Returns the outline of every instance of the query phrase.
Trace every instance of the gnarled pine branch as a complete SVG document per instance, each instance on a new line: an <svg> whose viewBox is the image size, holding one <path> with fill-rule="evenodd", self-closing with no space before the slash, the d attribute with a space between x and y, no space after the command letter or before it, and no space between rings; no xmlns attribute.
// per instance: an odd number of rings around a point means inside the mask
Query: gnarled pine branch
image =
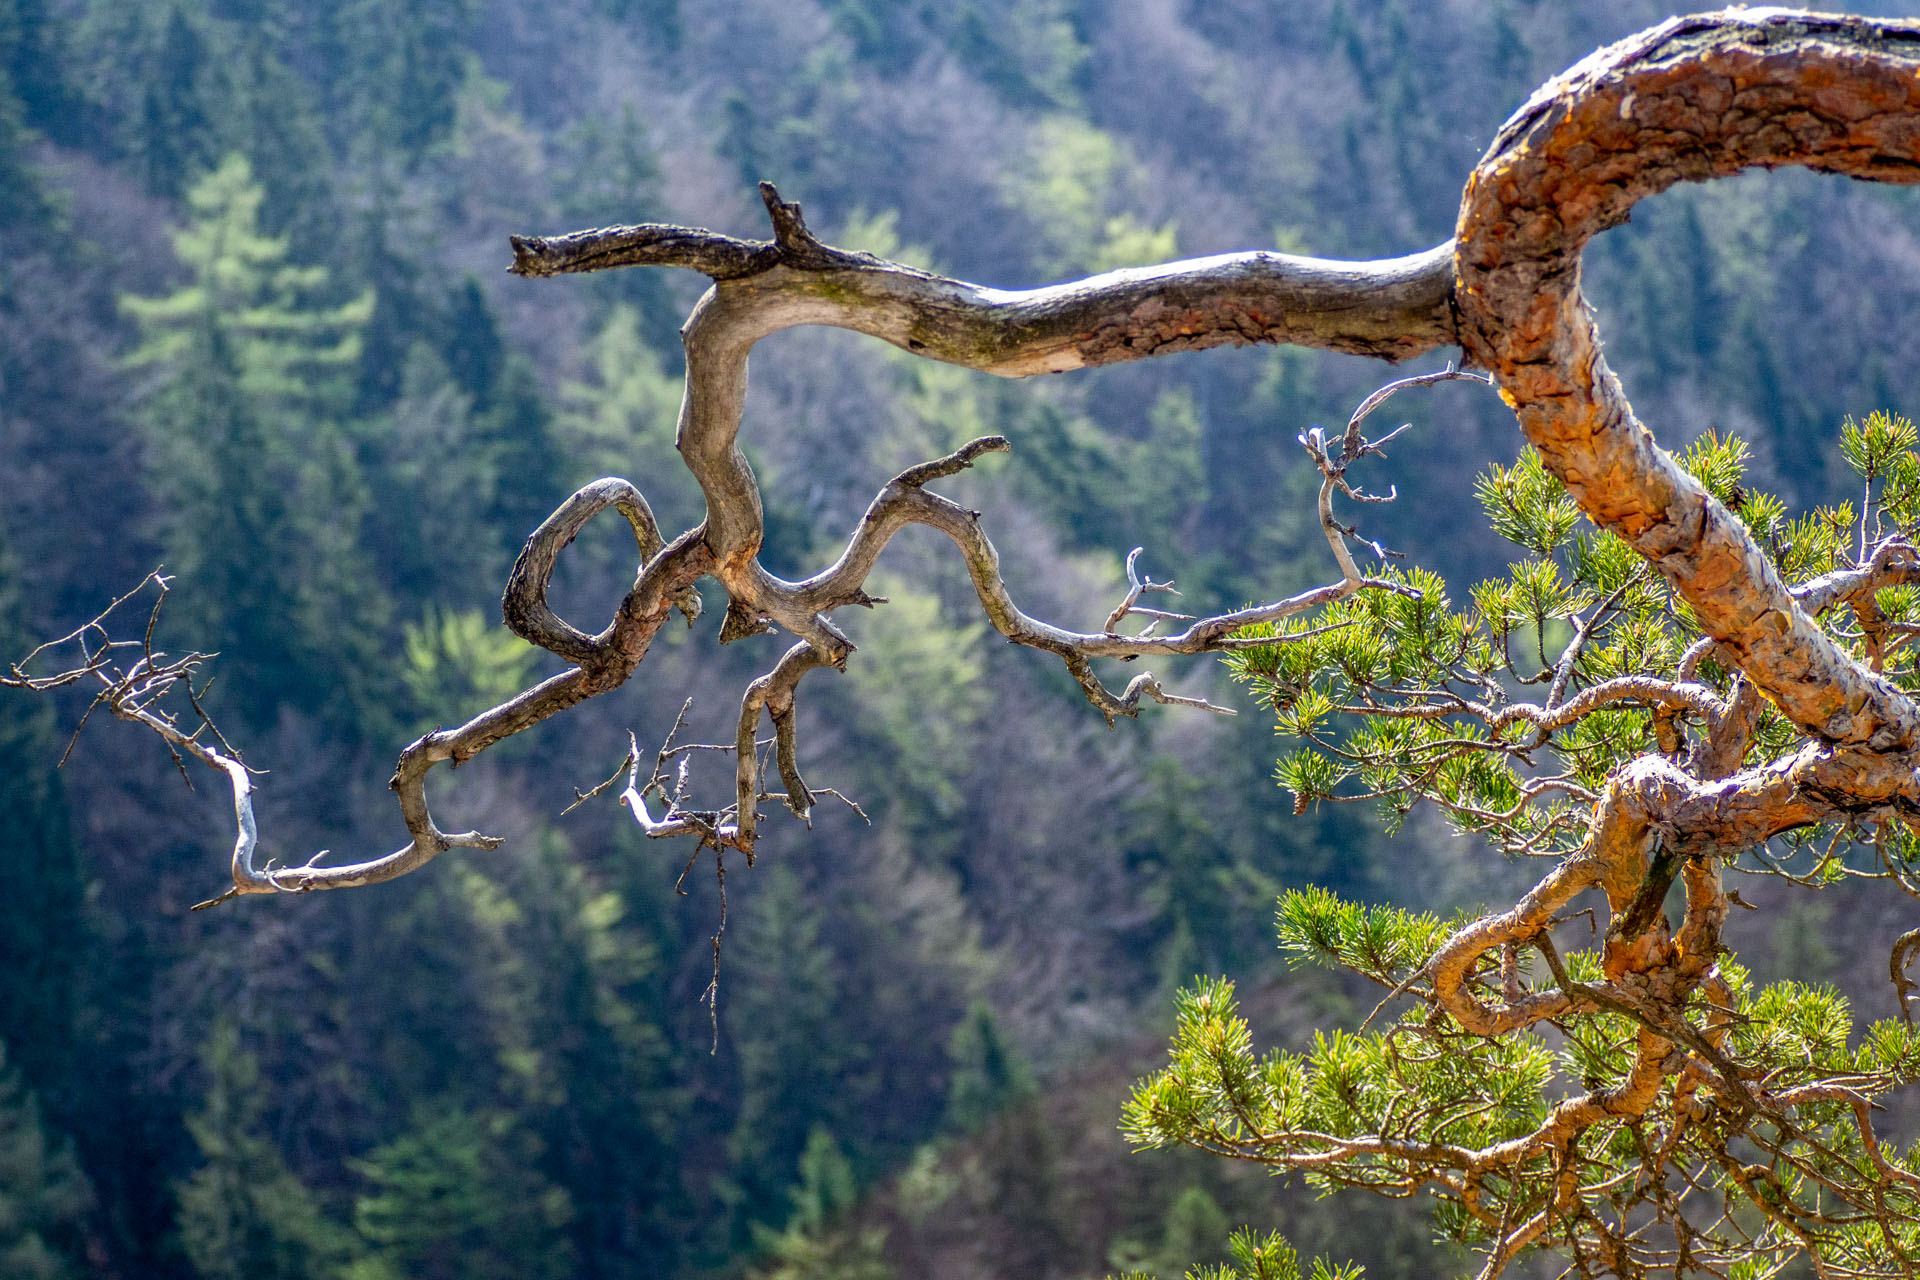
<svg viewBox="0 0 1920 1280"><path fill-rule="evenodd" d="M1322 479L1316 511L1340 577L1297 596L1209 617L1157 616L1181 631L1124 636L1115 628L1155 584L1128 561L1128 594L1096 630L1078 631L1028 616L1010 598L983 518L928 487L1011 445L995 435L901 472L879 491L833 563L794 582L763 568L764 509L757 477L739 445L749 352L764 337L801 324L849 328L927 358L1013 378L1244 342L1285 343L1397 361L1454 344L1495 382L1543 464L1597 529L1625 540L1700 636L1669 679L1638 673L1582 682L1583 652L1629 588L1604 589L1551 616L1578 616L1571 642L1549 659L1540 613L1539 674L1505 668L1513 683L1549 685L1544 703L1512 703L1490 667L1458 655L1411 682L1354 677L1350 698L1319 713L1441 728L1411 750L1413 790L1440 797L1445 770L1491 756L1516 772L1512 811L1441 796L1468 825L1498 830L1550 797L1562 807L1509 846L1558 858L1527 896L1437 940L1420 973L1436 1040L1501 1040L1538 1024L1614 1014L1632 1025L1633 1045L1613 1078L1558 1100L1522 1132L1477 1145L1420 1136L1447 1118L1386 1113L1361 1134L1260 1129L1250 1079L1221 1080L1230 1120L1143 1110L1142 1130L1403 1195L1424 1184L1458 1206L1495 1276L1524 1248L1555 1242L1619 1275L1699 1256L1759 1256L1789 1241L1821 1260L1836 1219L1778 1192L1778 1167L1813 1178L1843 1216L1911 1211L1916 1178L1883 1155L1851 1078L1751 1079L1731 1047L1731 983L1719 970L1723 864L1779 835L1819 824L1920 826L1920 708L1881 668L1903 637L1880 615L1876 592L1920 579L1920 559L1901 536L1869 549L1864 509L1857 562L1793 588L1744 524L1659 445L1631 411L1579 286L1585 244L1673 183L1789 164L1884 183L1920 181L1920 26L1756 9L1677 19L1599 52L1545 86L1509 121L1467 181L1454 240L1409 257L1346 263L1254 252L1124 270L1027 291L993 290L821 243L797 206L762 184L772 238L751 241L697 228L646 225L513 239L514 273L534 278L628 266L681 266L713 280L685 323L686 381L676 444L706 504L701 522L668 541L632 483L608 477L572 495L528 540L502 600L507 624L568 667L458 727L433 731L404 749L393 779L410 841L394 853L350 865L256 866L250 778L233 750L210 747L156 705L158 694L185 685L200 657L167 666L146 646L130 665L98 620L67 638L80 657L50 676L17 668L6 682L32 688L95 681L101 704L230 779L238 831L230 895L346 887L403 875L453 846L492 847L490 836L442 833L426 807L425 776L629 680L673 608L698 613L697 583L712 578L729 599L719 639L783 630L795 642L741 697L731 803L701 811L664 783L667 749L645 785L634 750L623 799L645 831L753 853L763 798L760 719L770 716L785 802L803 819L817 800L798 767L797 690L806 673L854 658L834 612L879 604L863 587L888 541L911 524L937 529L956 545L988 621L1011 641L1056 655L1109 724L1147 699L1206 708L1142 673L1116 694L1098 675L1097 661L1256 650L1352 631L1360 615L1316 626L1313 611L1373 599L1428 602L1407 577L1362 575L1333 500L1368 501L1349 469L1384 443L1361 435L1363 421L1399 383L1359 407L1341 438L1301 437ZM545 598L558 556L587 522L611 507L634 529L642 565L608 622L592 635L555 616ZM1654 746L1597 783L1538 770L1532 759L1596 716L1647 708ZM1668 1178L1683 1160L1718 1170L1756 1208L1761 1227L1727 1209L1704 1230ZM1609 914L1593 975L1572 976L1551 935L1596 890ZM1592 1137L1659 1124L1632 1193L1581 1148ZM1814 1137L1823 1109L1846 1118L1865 1155L1849 1174ZM1751 759L1772 709L1798 737L1790 749ZM1532 950L1546 957L1554 981L1527 986L1517 957ZM1846 604L1862 635L1835 635L1820 617ZM1729 1155L1735 1136L1774 1160L1773 1169ZM1675 882L1685 895L1677 928L1660 908ZM1912 934L1892 962L1903 1004ZM1672 1239L1649 1242L1641 1211L1649 1205Z"/></svg>

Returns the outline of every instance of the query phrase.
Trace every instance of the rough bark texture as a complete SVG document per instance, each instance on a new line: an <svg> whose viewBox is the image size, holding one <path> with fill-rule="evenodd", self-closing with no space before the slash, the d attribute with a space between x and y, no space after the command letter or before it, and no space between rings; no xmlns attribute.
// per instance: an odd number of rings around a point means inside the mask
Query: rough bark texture
<svg viewBox="0 0 1920 1280"><path fill-rule="evenodd" d="M1472 359L1495 372L1525 434L1595 524L1621 535L1659 569L1751 679L1806 733L1840 744L1910 751L1920 728L1911 700L1846 656L1796 603L1742 523L1677 466L1633 415L1621 386L1601 355L1596 324L1579 288L1579 254L1593 234L1625 221L1633 204L1674 184L1789 164L1876 181L1920 181L1920 35L1908 27L1862 20L1760 11L1676 20L1596 54L1542 89L1503 129L1466 187L1457 236L1459 334Z"/></svg>

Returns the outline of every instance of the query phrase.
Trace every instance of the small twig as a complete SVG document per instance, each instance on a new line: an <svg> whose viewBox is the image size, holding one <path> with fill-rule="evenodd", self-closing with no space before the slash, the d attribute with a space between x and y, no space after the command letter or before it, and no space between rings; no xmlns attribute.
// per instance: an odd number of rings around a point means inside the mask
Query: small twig
<svg viewBox="0 0 1920 1280"><path fill-rule="evenodd" d="M563 817L571 813L590 800L604 793L620 780L638 761L637 741L630 731L629 736L630 747L627 755L609 778L585 792L574 789L575 801L560 812Z"/></svg>
<svg viewBox="0 0 1920 1280"><path fill-rule="evenodd" d="M1461 380L1477 382L1490 387L1494 384L1491 375L1458 370L1450 361L1443 370L1397 380L1378 388L1362 401L1349 419L1342 442L1339 469L1344 470L1345 466L1372 451L1406 429L1404 425L1371 446L1361 438L1360 429L1365 419L1399 392L1410 388L1431 385L1444 381Z"/></svg>
<svg viewBox="0 0 1920 1280"><path fill-rule="evenodd" d="M718 1030L717 1007L720 984L723 937L726 929L728 902L725 879L724 849L715 846L716 874L719 899L719 915L717 927L711 938L712 956L712 970L710 982L702 997L709 1009L711 1036L710 1055L717 1055L719 1035Z"/></svg>
<svg viewBox="0 0 1920 1280"><path fill-rule="evenodd" d="M1889 956L1889 975L1894 986L1902 1019L1910 1027L1913 1023L1911 1004L1911 993L1920 987L1906 973L1914 959L1916 951L1920 951L1920 928L1901 935L1894 943Z"/></svg>
<svg viewBox="0 0 1920 1280"><path fill-rule="evenodd" d="M1152 673L1143 672L1130 681L1120 700L1121 705L1130 712L1137 707L1141 697L1145 696L1160 704L1190 707L1226 716L1237 716L1237 710L1213 704L1202 698L1189 697L1167 693Z"/></svg>
<svg viewBox="0 0 1920 1280"><path fill-rule="evenodd" d="M812 795L816 797L825 796L830 796L840 801L852 810L855 815L859 817L864 824L871 826L871 818L858 803L834 788L821 787L812 789Z"/></svg>
<svg viewBox="0 0 1920 1280"><path fill-rule="evenodd" d="M987 453L1011 452L1012 445L1004 436L990 435L970 440L959 449L943 457L910 467L895 476L891 484L905 488L921 488L931 481L951 476L971 467L978 458Z"/></svg>
<svg viewBox="0 0 1920 1280"><path fill-rule="evenodd" d="M1174 588L1173 581L1155 582L1150 576L1143 578L1136 573L1136 564L1144 549L1137 546L1130 551L1125 561L1125 572L1130 588L1119 605L1106 618L1102 630L1107 634L1116 634L1119 623L1131 614L1163 620L1193 621L1195 616L1136 607L1139 597L1146 592L1162 592L1176 596L1182 594Z"/></svg>

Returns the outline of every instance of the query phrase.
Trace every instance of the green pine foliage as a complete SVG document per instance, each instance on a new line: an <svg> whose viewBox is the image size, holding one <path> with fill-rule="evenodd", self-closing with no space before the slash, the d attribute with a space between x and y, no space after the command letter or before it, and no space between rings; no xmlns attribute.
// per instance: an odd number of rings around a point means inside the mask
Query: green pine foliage
<svg viewBox="0 0 1920 1280"><path fill-rule="evenodd" d="M1567 1149L1538 1140L1577 1096L1603 1100L1625 1090L1660 1022L1616 999L1553 1019L1553 1032L1467 1033L1442 1010L1441 951L1480 923L1357 904L1320 888L1284 893L1277 912L1281 949L1294 960L1360 974L1388 992L1362 1027L1319 1032L1306 1050L1257 1050L1228 982L1204 979L1181 994L1169 1066L1138 1085L1122 1127L1141 1146L1185 1145L1300 1172L1312 1186L1434 1196L1441 1235L1469 1248L1498 1249L1508 1223L1547 1222L1547 1236L1519 1247L1581 1247L1554 1189L1556 1176L1622 1223L1652 1194L1663 1217L1680 1212L1647 1187L1670 1168L1729 1207L1719 1225L1679 1249L1703 1248L1754 1275L1774 1274L1797 1249L1874 1275L1915 1253L1919 1151L1878 1144L1863 1119L1873 1099L1916 1080L1916 1037L1905 1021L1856 1027L1848 1001L1832 988L1797 981L1758 986L1729 958L1691 995L1685 1015L1714 1043L1687 1044L1783 1101L1756 1115L1693 1100L1700 1083L1684 1072L1656 1073L1654 1104L1579 1122L1577 1173ZM1475 488L1491 527L1521 552L1504 576L1476 584L1469 609L1455 609L1440 578L1413 567L1312 617L1254 629L1228 665L1272 707L1281 733L1301 743L1281 759L1278 776L1301 810L1322 802L1373 801L1392 827L1429 802L1458 830L1512 854L1567 858L1588 839L1587 814L1622 766L1653 751L1681 760L1689 735L1706 729L1657 689L1703 688L1731 701L1739 676L1713 663L1687 608L1618 540L1590 528L1530 450L1510 466L1489 467ZM1839 451L1860 485L1860 503L1790 521L1779 498L1749 489L1747 444L1708 433L1681 454L1680 463L1747 526L1790 586L1867 563L1883 540L1915 531L1920 433L1909 419L1882 413L1843 424ZM1912 834L1819 828L1797 833L1786 854L1754 849L1740 865L1818 888L1850 875L1907 881ZM1562 958L1554 945L1482 955L1464 981L1515 1006L1537 993L1598 991L1608 935ZM1920 682L1904 628L1914 593L1898 585L1826 616L1829 633L1859 661L1907 689ZM1739 766L1766 765L1801 745L1797 732L1763 708Z"/></svg>
<svg viewBox="0 0 1920 1280"><path fill-rule="evenodd" d="M1487 1243L1486 1226L1431 1177L1441 1149L1485 1149L1534 1131L1569 1082L1617 1080L1628 1065L1634 1026L1622 1016L1603 1013L1570 1025L1558 1049L1536 1035L1490 1038L1437 1033L1424 1008L1414 1008L1381 1031L1321 1033L1307 1052L1257 1051L1228 981L1202 981L1182 992L1168 1066L1139 1084L1124 1113L1123 1132L1143 1148L1183 1144L1247 1160L1289 1164L1289 1158L1322 1151L1332 1157L1307 1169L1307 1181L1320 1189L1357 1188L1399 1196L1424 1187L1440 1199L1434 1222L1443 1235L1469 1247ZM1830 990L1785 983L1755 990L1738 967L1729 964L1731 1051L1741 1061L1767 1064L1772 1090L1844 1078L1866 1099L1920 1080L1920 1037L1905 1023L1885 1020L1857 1030L1846 1002ZM1747 1164L1726 1154L1735 1135L1715 1130L1688 1136L1683 1148L1704 1184L1735 1201L1758 1178L1766 1196L1792 1201L1817 1213L1830 1183L1882 1182L1891 1207L1914 1199L1901 1183L1883 1175L1864 1145L1849 1101L1796 1110L1793 1127L1777 1134L1785 1151L1764 1167ZM1906 1210L1880 1219L1842 1218L1822 1242L1841 1265L1883 1266L1891 1235L1909 1256L1920 1243L1920 1227ZM1582 1180L1616 1188L1612 1196L1624 1205L1646 1152L1644 1130L1625 1121L1590 1132L1581 1142L1582 1155L1602 1167ZM1298 940L1302 929L1353 945L1355 908L1327 895L1297 895L1282 908ZM1552 1160L1502 1176L1497 1188L1504 1210L1521 1221L1545 1208L1552 1196ZM1392 919L1395 944L1416 952L1431 939L1430 920ZM1920 1169L1920 1150L1880 1150L1878 1156L1907 1178ZM1671 1080L1663 1087L1677 1098L1655 1109L1663 1114L1682 1099L1686 1088Z"/></svg>
<svg viewBox="0 0 1920 1280"><path fill-rule="evenodd" d="M1474 487L1492 529L1524 553L1505 573L1472 586L1469 607L1456 607L1444 581L1424 568L1388 571L1395 590L1357 594L1318 615L1250 629L1249 638L1264 640L1229 657L1232 673L1273 710L1281 736L1300 743L1280 760L1278 777L1301 811L1321 802L1372 801L1395 830L1421 799L1434 802L1461 833L1486 834L1508 853L1562 857L1583 837L1585 806L1616 768L1656 745L1661 713L1644 699L1624 698L1547 731L1508 705L1566 704L1606 682L1639 677L1673 680L1698 632L1687 609L1622 541L1587 524L1529 448L1510 466L1492 465ZM1920 519L1920 461L1910 420L1878 412L1842 429L1841 452L1863 485L1863 501L1788 519L1782 499L1747 486L1748 445L1737 437L1702 436L1680 460L1717 499L1740 514L1790 586L1860 562L1881 540ZM1918 599L1908 587L1881 591L1881 635L1839 620L1835 636L1864 662L1884 646L1884 673L1903 687L1920 687L1912 653L1888 645L1884 624L1903 625ZM1756 754L1783 749L1792 734L1770 712L1763 717ZM1699 673L1716 695L1727 695L1732 676L1707 660Z"/></svg>
<svg viewBox="0 0 1920 1280"><path fill-rule="evenodd" d="M1247 1230L1235 1231L1228 1242L1233 1262L1194 1267L1184 1272L1184 1280L1360 1280L1365 1268L1350 1264L1338 1264L1316 1257L1304 1273L1296 1250L1279 1236ZM1164 1280L1156 1273L1133 1271L1120 1276L1116 1280Z"/></svg>
<svg viewBox="0 0 1920 1280"><path fill-rule="evenodd" d="M365 1188L355 1200L354 1223L367 1253L344 1272L345 1280L504 1280L514 1277L559 1280L575 1275L575 1263L565 1229L575 1212L566 1192L546 1181L537 1170L538 1144L510 1114L428 1108L406 1132L355 1162Z"/></svg>

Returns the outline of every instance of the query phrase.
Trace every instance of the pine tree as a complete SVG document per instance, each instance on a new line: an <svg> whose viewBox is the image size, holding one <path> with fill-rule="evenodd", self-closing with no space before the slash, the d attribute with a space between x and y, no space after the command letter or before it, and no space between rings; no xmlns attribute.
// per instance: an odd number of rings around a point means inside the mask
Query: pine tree
<svg viewBox="0 0 1920 1280"><path fill-rule="evenodd" d="M352 1239L344 1227L329 1219L262 1130L263 1087L258 1060L243 1048L231 1023L217 1023L202 1052L209 1084L202 1108L186 1121L203 1163L178 1186L180 1244L202 1280L330 1280L353 1255Z"/></svg>
<svg viewBox="0 0 1920 1280"><path fill-rule="evenodd" d="M1797 1249L1852 1275L1909 1274L1920 1247L1917 1153L1879 1143L1868 1110L1877 1096L1920 1079L1920 1034L1907 1019L1857 1027L1847 999L1814 982L1757 983L1717 939L1728 903L1718 862L1817 889L1846 878L1889 878L1911 889L1920 837L1892 822L1871 837L1837 821L1788 823L1778 836L1730 840L1704 818L1628 838L1615 809L1640 775L1677 786L1683 766L1733 796L1807 755L1801 731L1701 638L1692 610L1621 537L1585 525L1573 499L1530 447L1513 465L1490 467L1476 487L1491 526L1524 554L1456 609L1441 578L1415 567L1393 578L1409 590L1357 595L1317 616L1249 633L1263 641L1227 659L1297 742L1277 771L1298 805L1371 802L1396 829L1418 805L1432 806L1460 834L1557 865L1512 911L1452 921L1304 889L1280 898L1279 940L1294 960L1358 973L1386 990L1386 1027L1321 1032L1308 1050L1257 1052L1230 982L1203 979L1182 993L1169 1066L1138 1086L1123 1127L1142 1146L1186 1144L1303 1172L1315 1187L1433 1194L1441 1234L1492 1256L1488 1271L1547 1247L1588 1260L1647 1258L1647 1268L1727 1265L1738 1275L1773 1275ZM1920 614L1920 592L1906 579L1907 531L1920 526L1920 427L1878 413L1842 429L1840 453L1862 483L1862 502L1790 519L1780 498L1747 487L1745 442L1708 434L1677 459L1695 482L1737 519L1835 643L1899 689L1920 689L1920 666L1905 641ZM1603 932L1573 929L1553 897L1620 847L1640 867L1606 887L1613 921ZM1893 973L1903 1004L1912 984L1901 972L1920 932L1895 944ZM1669 889L1685 886L1680 922L1665 915ZM1681 1045L1709 1067L1677 1071ZM1529 701L1528 685L1552 687L1545 705ZM1538 929L1524 948L1500 932ZM1844 623L1817 603L1847 603Z"/></svg>
<svg viewBox="0 0 1920 1280"><path fill-rule="evenodd" d="M428 1107L408 1131L355 1162L366 1186L356 1205L355 1222L369 1252L344 1273L349 1280L562 1280L574 1275L574 1256L564 1232L574 1213L568 1196L537 1173L537 1142L510 1114Z"/></svg>
<svg viewBox="0 0 1920 1280"><path fill-rule="evenodd" d="M73 1078L80 967L88 950L84 907L86 882L55 765L59 751L51 720L51 708L16 690L0 691L0 832L4 832L4 859L9 869L6 893L0 897L0 986L0 1043L14 1045L14 1060L42 1092L64 1102L77 1083ZM0 540L0 655L11 662L31 647L25 638L13 556Z"/></svg>
<svg viewBox="0 0 1920 1280"><path fill-rule="evenodd" d="M191 221L173 240L190 283L165 297L124 297L121 302L142 335L127 363L155 374L143 413L169 566L193 583L186 610L219 647L247 654L247 674L227 677L247 692L246 710L261 717L275 700L381 724L387 703L379 654L390 605L376 590L359 535L368 498L342 419L349 393L345 375L358 356L372 296L326 303L327 271L288 263L286 242L258 230L264 195L245 160L236 154L194 186L187 199Z"/></svg>
<svg viewBox="0 0 1920 1280"><path fill-rule="evenodd" d="M93 1204L90 1188L67 1144L57 1140L44 1126L36 1097L22 1086L19 1072L8 1065L4 1044L0 1044L0 1274L12 1280L69 1280L81 1274L76 1264L86 1214Z"/></svg>

